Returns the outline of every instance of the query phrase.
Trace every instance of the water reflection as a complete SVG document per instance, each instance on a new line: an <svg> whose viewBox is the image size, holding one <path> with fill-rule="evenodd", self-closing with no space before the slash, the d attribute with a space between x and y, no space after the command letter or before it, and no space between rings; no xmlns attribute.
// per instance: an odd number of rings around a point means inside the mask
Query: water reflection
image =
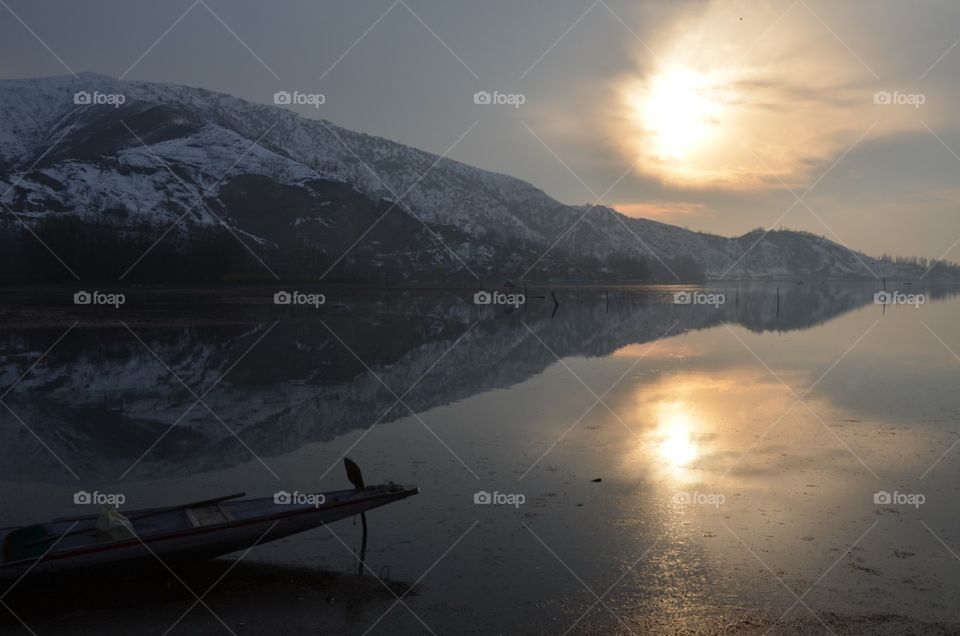
<svg viewBox="0 0 960 636"><path fill-rule="evenodd" d="M93 478L112 481L136 464L131 477L157 476L215 470L252 461L251 448L263 457L280 456L309 443L327 441L376 422L385 424L408 413L394 398L420 379L403 401L418 412L525 381L557 362L554 355L632 357L645 350L649 360L691 361L699 356L691 343L672 336L726 323L742 325L754 333L806 328L872 302L872 285L808 286L782 290L779 316L768 285L741 288L736 300L720 307L672 305L672 290L562 291L562 310L553 315L552 303L533 304L517 314L507 315L477 307L458 295L406 294L389 297L346 297L321 312L279 313L272 306L245 301L224 312L208 310L224 324L200 324L196 306L165 308L165 324L127 314L130 332L113 320L84 324L90 315L75 314L82 321L64 342L30 368L74 316L64 314L62 322L42 330L14 324L1 331L0 382L9 387L29 368L31 373L4 399L35 436L4 412L6 437L0 448L0 479L68 481L73 477L36 442L41 438L64 463ZM697 424L667 410L659 443L677 468L697 460L697 444L686 437L685 429ZM674 401L682 387L670 387L659 400ZM522 325L521 320L551 346L546 350ZM208 392L200 406L184 385L198 395ZM687 401L687 419L692 405L703 401Z"/></svg>
<svg viewBox="0 0 960 636"><path fill-rule="evenodd" d="M699 450L694 438L696 426L693 420L687 411L687 406L680 401L660 405L658 419L659 425L657 437L662 439L658 446L658 453L668 466L675 469L684 467L698 457Z"/></svg>
<svg viewBox="0 0 960 636"><path fill-rule="evenodd" d="M921 309L873 306L873 285L810 285L782 290L779 317L770 286L741 287L739 302L715 308L671 304L673 290L565 290L556 316L550 303L507 314L473 306L469 297L436 293L347 299L318 313L284 313L252 303L219 323L177 322L173 311L161 325L134 315L127 321L157 358L119 324L82 324L32 369L31 365L73 320L44 329L7 326L0 375L7 386L31 370L4 401L88 484L114 480L142 456L122 485L132 501L145 502L160 489L173 501L242 489L268 494L276 483L251 454L251 449L303 491L346 450L362 453L367 474L419 482L425 495L372 525L372 568L390 567L414 580L476 520L481 523L434 573L415 608L437 630L466 633L465 623L504 633L543 619L528 631L555 632L568 607L585 610L595 601L518 521L523 520L585 582L601 591L623 576L606 601L641 632L666 633L699 618L755 606L785 610L795 599L768 574L773 571L800 594L829 569L829 577L804 600L819 611L894 613L958 620L952 601L960 591L960 568L918 520L960 551L960 520L954 504L960 457L950 453L927 475L923 474L960 436L960 410L954 398L960 365L929 330L958 350L957 301L947 289ZM0 455L8 518L36 519L44 502L67 502L76 483L14 418L5 417ZM326 562L343 547L320 535L298 538L295 551L277 544L257 553L265 558L347 570L356 566L350 553ZM875 507L873 491L923 491L928 503L920 509ZM525 494L521 508L473 505L473 493L482 490ZM584 620L596 634L620 628L599 613ZM170 370L206 400L223 423L198 406ZM416 415L396 404L398 394ZM849 547L879 521L854 550ZM323 482L342 486L339 474Z"/></svg>

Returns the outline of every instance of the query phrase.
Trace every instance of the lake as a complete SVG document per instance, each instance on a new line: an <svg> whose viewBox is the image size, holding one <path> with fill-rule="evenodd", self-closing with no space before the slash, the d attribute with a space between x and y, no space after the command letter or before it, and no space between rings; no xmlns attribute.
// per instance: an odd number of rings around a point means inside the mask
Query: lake
<svg viewBox="0 0 960 636"><path fill-rule="evenodd" d="M97 510L74 504L74 493L122 494L125 508L145 508L243 491L252 496L349 488L340 459L346 454L361 466L368 484L390 480L419 485L420 495L371 512L366 573L357 577L360 525L346 521L253 549L236 570L243 584L225 582L204 601L237 633L270 623L281 633L336 627L341 633L642 633L708 629L764 633L918 629L948 633L960 625L960 509L954 499L960 479L960 299L955 288L903 287L917 303L875 304L879 283L718 283L705 287L558 288L533 291L522 306L474 305L473 290L302 290L325 294L323 305L273 305L273 289L162 291L130 288L121 307L74 306L70 290L4 291L0 473L4 526ZM175 595L80 611L22 611L23 620L40 633L120 633L138 619L161 633L196 600ZM183 633L219 633L226 629L199 605L177 625ZM311 596L309 578L290 584L284 568L336 577L319 599ZM24 628L7 615L1 625L13 633ZM674 301L684 291L700 291L686 305Z"/></svg>

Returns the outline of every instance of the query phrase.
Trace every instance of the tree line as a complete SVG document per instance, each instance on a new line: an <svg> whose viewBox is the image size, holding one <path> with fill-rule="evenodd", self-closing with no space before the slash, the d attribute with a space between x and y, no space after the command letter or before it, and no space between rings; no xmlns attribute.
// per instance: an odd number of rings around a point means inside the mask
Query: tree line
<svg viewBox="0 0 960 636"><path fill-rule="evenodd" d="M454 281L456 276L425 257L421 261L404 260L402 256L378 253L371 244L360 245L338 261L318 242L306 240L281 247L254 242L249 236L233 234L223 225L158 227L147 223L100 223L60 217L51 217L25 225L16 221L0 222L0 281L7 283L67 283L75 280L71 270L83 281L122 282L130 284L199 284L274 281L271 270L284 280L314 280L332 267L325 280L332 282L391 284L407 281ZM616 253L603 258L587 254L558 254L544 260L529 274L534 278L558 280L611 282L689 282L705 280L704 267L688 254L661 259L639 253ZM487 275L509 277L517 275L515 271L497 270L495 266Z"/></svg>

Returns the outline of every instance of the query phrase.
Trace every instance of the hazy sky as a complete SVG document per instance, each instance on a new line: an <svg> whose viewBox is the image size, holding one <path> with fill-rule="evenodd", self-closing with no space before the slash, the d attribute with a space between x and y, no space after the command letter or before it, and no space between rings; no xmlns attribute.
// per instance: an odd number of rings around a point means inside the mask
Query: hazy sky
<svg viewBox="0 0 960 636"><path fill-rule="evenodd" d="M311 1L185 0L4 0L0 7L0 78L16 78L89 71L119 77L199 86L270 104L276 90L324 93L322 108L298 107L300 113L442 154L476 121L480 123L449 154L454 159L525 179L566 203L594 203L598 197L624 212L727 235L773 225L812 231L870 253L916 254L960 260L960 200L960 2L818 2L696 2L621 0L396 0ZM473 104L475 91L523 94L522 106Z"/></svg>

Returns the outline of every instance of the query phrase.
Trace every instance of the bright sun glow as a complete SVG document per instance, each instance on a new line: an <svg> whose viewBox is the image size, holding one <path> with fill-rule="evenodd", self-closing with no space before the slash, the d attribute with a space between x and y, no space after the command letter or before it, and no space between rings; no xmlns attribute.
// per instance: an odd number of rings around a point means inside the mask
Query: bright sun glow
<svg viewBox="0 0 960 636"><path fill-rule="evenodd" d="M689 4L688 10L676 10L675 21L658 30L651 48L658 53L653 57L645 46L637 48L635 63L611 85L616 97L608 121L610 139L640 174L653 177L672 188L695 189L758 190L780 189L783 185L805 187L853 142L880 113L863 86L863 67L840 43L824 37L823 25L816 20L783 20L778 3L763 3L750 0L716 0ZM883 133L887 135L916 130L916 118L907 117L906 109L883 108ZM659 219L677 223L684 210L666 210Z"/></svg>
<svg viewBox="0 0 960 636"><path fill-rule="evenodd" d="M674 403L664 409L659 423L665 437L659 446L660 457L672 466L683 467L697 458L699 451L692 438L694 431L694 424L684 410L682 403Z"/></svg>
<svg viewBox="0 0 960 636"><path fill-rule="evenodd" d="M655 157L663 160L674 161L687 159L705 146L719 126L722 107L720 88L714 80L706 74L687 68L674 68L656 75L636 98L636 116L649 137L648 142Z"/></svg>
<svg viewBox="0 0 960 636"><path fill-rule="evenodd" d="M677 466L684 466L697 457L697 451L695 445L690 441L689 436L678 433L664 441L661 445L660 450L661 456L670 463Z"/></svg>

